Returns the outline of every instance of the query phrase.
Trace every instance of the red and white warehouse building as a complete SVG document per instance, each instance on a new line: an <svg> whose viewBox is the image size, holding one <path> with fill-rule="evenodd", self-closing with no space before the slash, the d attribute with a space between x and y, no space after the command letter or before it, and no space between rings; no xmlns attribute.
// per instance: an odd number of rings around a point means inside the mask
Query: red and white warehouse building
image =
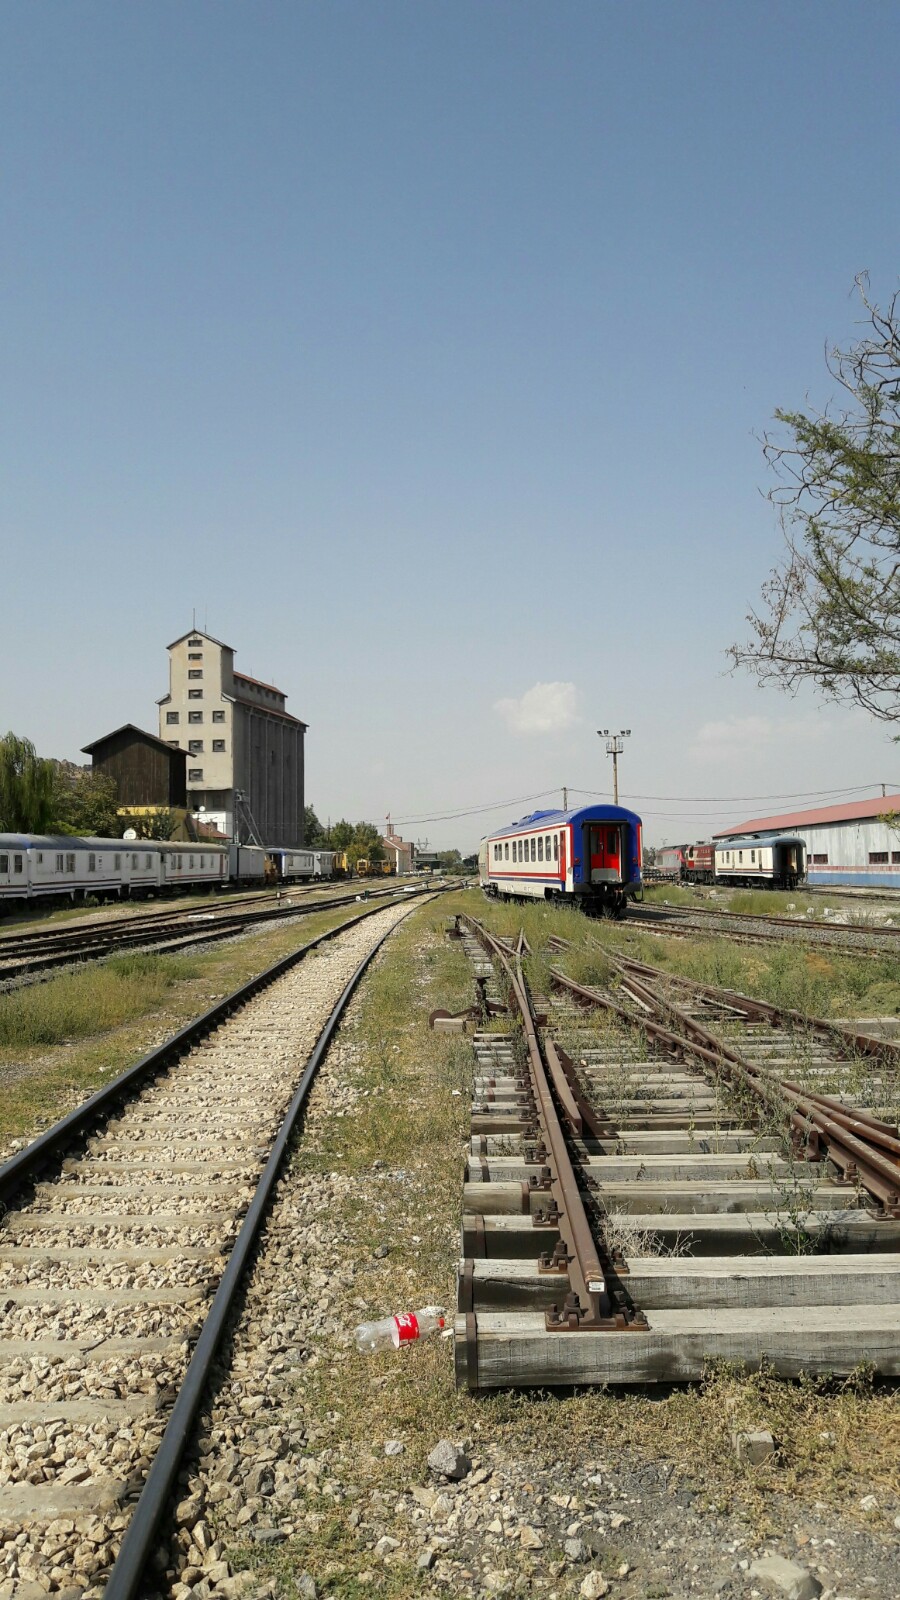
<svg viewBox="0 0 900 1600"><path fill-rule="evenodd" d="M795 834L805 841L807 852L807 879L812 885L853 885L900 888L900 792L864 800L752 819L715 836L716 842L774 834Z"/></svg>

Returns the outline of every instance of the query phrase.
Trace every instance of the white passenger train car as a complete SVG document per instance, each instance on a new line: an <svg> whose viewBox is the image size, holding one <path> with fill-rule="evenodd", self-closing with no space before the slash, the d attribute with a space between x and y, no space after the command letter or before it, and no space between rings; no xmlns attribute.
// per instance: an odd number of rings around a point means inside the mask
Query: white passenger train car
<svg viewBox="0 0 900 1600"><path fill-rule="evenodd" d="M806 872L806 845L803 839L790 835L734 838L715 843L715 882L748 887L758 886L792 889L805 880Z"/></svg>

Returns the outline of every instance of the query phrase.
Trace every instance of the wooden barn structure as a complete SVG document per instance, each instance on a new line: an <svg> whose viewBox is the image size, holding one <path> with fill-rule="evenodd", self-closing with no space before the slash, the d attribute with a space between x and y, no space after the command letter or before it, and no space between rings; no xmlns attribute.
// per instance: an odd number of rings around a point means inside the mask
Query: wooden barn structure
<svg viewBox="0 0 900 1600"><path fill-rule="evenodd" d="M150 807L171 810L184 810L187 804L187 752L129 723L83 747L84 753L90 755L93 769L111 777L116 785L118 806L122 809Z"/></svg>

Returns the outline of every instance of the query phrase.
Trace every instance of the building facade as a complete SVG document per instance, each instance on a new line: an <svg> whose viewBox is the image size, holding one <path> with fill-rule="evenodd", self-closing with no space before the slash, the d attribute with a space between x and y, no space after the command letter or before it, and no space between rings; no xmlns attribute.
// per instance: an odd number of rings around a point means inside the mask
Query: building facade
<svg viewBox="0 0 900 1600"><path fill-rule="evenodd" d="M397 875L410 874L414 871L415 847L411 842L405 841L391 829L381 839L381 844L384 850L386 859L392 864Z"/></svg>
<svg viewBox="0 0 900 1600"><path fill-rule="evenodd" d="M304 808L304 723L287 712L285 692L235 671L233 648L195 628L169 645L170 692L159 701L160 739L187 752L187 791L189 809L232 839L289 847L303 844Z"/></svg>
<svg viewBox="0 0 900 1600"><path fill-rule="evenodd" d="M807 852L807 880L812 884L836 886L843 885L900 888L900 794L882 794L872 799L754 819L714 836L717 840L777 833L796 834L805 841Z"/></svg>

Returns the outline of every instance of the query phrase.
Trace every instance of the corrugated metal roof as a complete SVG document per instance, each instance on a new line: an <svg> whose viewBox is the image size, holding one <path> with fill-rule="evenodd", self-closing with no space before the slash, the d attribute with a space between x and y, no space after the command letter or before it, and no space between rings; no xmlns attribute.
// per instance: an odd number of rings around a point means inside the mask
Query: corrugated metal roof
<svg viewBox="0 0 900 1600"><path fill-rule="evenodd" d="M740 835L826 825L852 821L873 819L886 813L900 811L900 794L894 793L859 801L847 802L827 807L787 813L746 821L714 835L716 839L731 838Z"/></svg>

